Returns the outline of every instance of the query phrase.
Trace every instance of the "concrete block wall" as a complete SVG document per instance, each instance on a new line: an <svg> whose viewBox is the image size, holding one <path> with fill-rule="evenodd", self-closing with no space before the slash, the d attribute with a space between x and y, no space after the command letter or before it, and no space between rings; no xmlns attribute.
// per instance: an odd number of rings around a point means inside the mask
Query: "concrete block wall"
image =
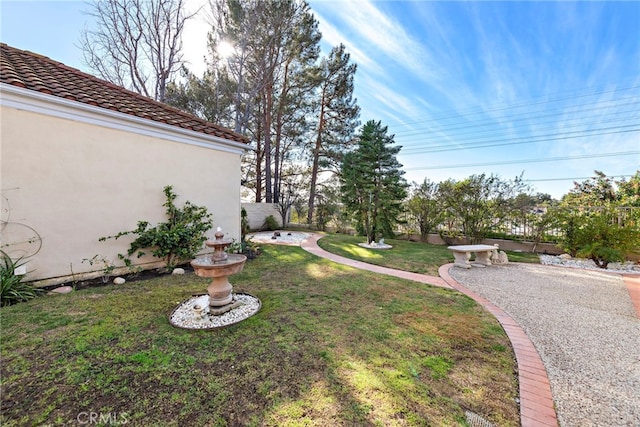
<svg viewBox="0 0 640 427"><path fill-rule="evenodd" d="M241 205L247 212L250 230L258 230L262 229L262 226L266 217L272 214L281 225L282 220L276 204L264 203L242 203Z"/></svg>

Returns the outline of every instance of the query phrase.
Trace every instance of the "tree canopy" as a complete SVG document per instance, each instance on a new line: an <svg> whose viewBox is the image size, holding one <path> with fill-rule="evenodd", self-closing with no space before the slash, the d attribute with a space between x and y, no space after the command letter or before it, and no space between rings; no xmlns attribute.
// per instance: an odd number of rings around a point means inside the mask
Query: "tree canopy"
<svg viewBox="0 0 640 427"><path fill-rule="evenodd" d="M184 13L184 0L102 0L90 3L92 9L87 13L96 19L97 29L86 29L82 32L80 41L85 63L102 78L161 102L165 101L167 86L183 63L182 54L182 35L185 22L193 16Z"/></svg>
<svg viewBox="0 0 640 427"><path fill-rule="evenodd" d="M558 224L564 231L561 243L570 254L590 258L599 266L605 269L610 262L623 260L627 254L640 252L640 181L640 171L636 173L629 181L623 180L616 181L613 177L609 177L600 171L595 171L595 176L582 182L575 182L572 190L564 196L556 214Z"/></svg>
<svg viewBox="0 0 640 427"><path fill-rule="evenodd" d="M380 122L371 120L365 124L357 138L358 144L355 150L347 152L344 156L341 169L341 187L342 199L346 210L355 220L358 231L362 234L366 234L369 243L375 241L378 236L393 237L395 228L403 209L402 202L406 198L408 185L403 177L404 172L396 157L402 146L396 146L393 135L387 135L387 127L383 127Z"/></svg>
<svg viewBox="0 0 640 427"><path fill-rule="evenodd" d="M208 69L201 78L183 68L185 81L171 85L168 98L171 104L233 129L250 137L253 149L243 157L244 187L253 192L257 202L279 203L285 183L295 180L289 173L305 164L309 174L308 203L309 221L313 217L315 200L322 173L330 163L339 164L342 148L353 140L359 109L353 96L353 78L356 68L344 46L336 46L326 58L320 58L320 34L317 21L306 2L291 0L212 0L211 5L213 18L209 35L209 54Z"/></svg>

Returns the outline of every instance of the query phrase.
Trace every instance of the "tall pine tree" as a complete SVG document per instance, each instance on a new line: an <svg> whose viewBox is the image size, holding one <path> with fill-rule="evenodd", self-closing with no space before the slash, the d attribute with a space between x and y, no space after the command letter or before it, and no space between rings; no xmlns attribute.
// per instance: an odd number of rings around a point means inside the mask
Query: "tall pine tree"
<svg viewBox="0 0 640 427"><path fill-rule="evenodd" d="M350 62L350 56L345 50L345 46L341 44L333 48L328 58L323 59L318 70L317 77L319 84L317 119L314 132L315 136L311 152L311 162L312 166L310 190L308 209L308 223L312 225L319 177L322 167L327 168L333 164L339 166L343 154L351 144L354 131L358 125L359 109L354 98L352 97L354 85L353 81L357 66Z"/></svg>
<svg viewBox="0 0 640 427"><path fill-rule="evenodd" d="M341 189L343 202L346 210L353 218L360 234L366 234L369 243L375 241L378 236L393 237L395 226L398 222L399 215L402 211L402 202L406 198L408 185L403 177L404 172L396 157L402 146L395 146L394 135L387 135L387 127L382 127L380 122L371 120L364 125L358 138L358 147L353 151L346 153L342 162L341 175Z"/></svg>

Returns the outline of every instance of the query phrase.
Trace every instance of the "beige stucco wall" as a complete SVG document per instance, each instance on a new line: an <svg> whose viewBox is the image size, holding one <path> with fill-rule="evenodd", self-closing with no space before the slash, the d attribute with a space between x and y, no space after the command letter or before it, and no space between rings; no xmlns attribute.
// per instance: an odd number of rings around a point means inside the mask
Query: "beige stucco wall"
<svg viewBox="0 0 640 427"><path fill-rule="evenodd" d="M268 216L273 215L280 226L282 223L282 219L276 205L271 203L242 203L241 206L246 209L250 230L258 230L262 229L265 220Z"/></svg>
<svg viewBox="0 0 640 427"><path fill-rule="evenodd" d="M197 205L205 205L213 215L214 227L220 226L230 238L240 239L240 154L197 146L88 123L3 106L1 112L1 163L2 219L9 221L3 232L3 246L11 242L11 232L24 233L23 224L34 229L42 239L42 248L28 263L28 281L59 277L91 271L92 267L81 260L98 255L115 261L117 253L126 253L130 237L100 243L97 238L136 228L138 220L149 220L152 224L165 220L163 187L171 184L178 195L176 202L180 207L187 200ZM3 247L8 253L19 247ZM145 258L142 262L149 262L154 258Z"/></svg>

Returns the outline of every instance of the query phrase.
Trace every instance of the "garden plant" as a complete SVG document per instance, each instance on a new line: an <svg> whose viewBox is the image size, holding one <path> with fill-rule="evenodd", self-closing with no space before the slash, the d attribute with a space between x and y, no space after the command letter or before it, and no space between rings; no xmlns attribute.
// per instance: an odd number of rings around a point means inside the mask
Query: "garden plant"
<svg viewBox="0 0 640 427"><path fill-rule="evenodd" d="M135 230L120 232L113 236L101 237L100 242L111 238L115 239L132 234L138 237L131 243L126 256L122 254L117 255L128 266L132 265L130 258L134 254L139 258L145 255L147 250L151 250L152 255L165 261L166 268L171 268L193 258L201 250L206 237L205 233L212 228L212 217L205 207L197 206L187 200L181 209L174 203L177 196L174 192L172 186L166 186L163 190L167 200L163 205L166 209L167 221L152 227L148 221L139 221Z"/></svg>

